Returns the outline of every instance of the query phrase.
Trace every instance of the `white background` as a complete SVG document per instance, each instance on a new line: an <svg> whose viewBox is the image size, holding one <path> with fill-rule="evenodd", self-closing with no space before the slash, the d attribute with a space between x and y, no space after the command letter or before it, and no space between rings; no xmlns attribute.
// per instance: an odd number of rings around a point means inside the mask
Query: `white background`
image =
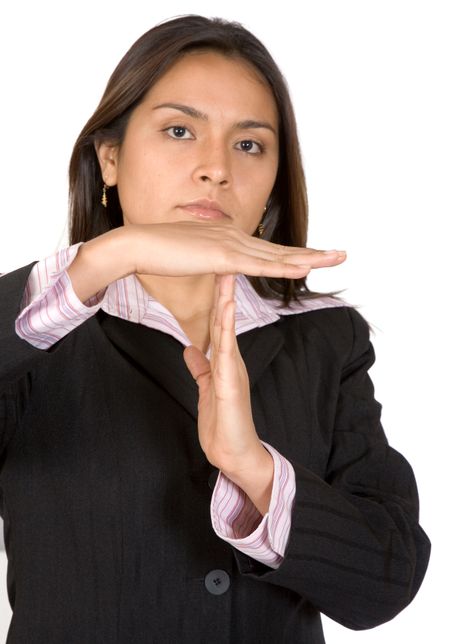
<svg viewBox="0 0 450 644"><path fill-rule="evenodd" d="M448 2L387 0L319 0L267 3L176 2L165 0L163 9L154 8L156 3L97 1L71 3L16 1L0 8L1 136L0 174L1 182L0 273L8 271L44 257L67 245L66 230L68 161L76 136L95 108L112 70L135 39L158 22L188 12L237 20L263 41L287 78L296 111L310 199L310 247L347 249L349 259L342 267L317 271L310 280L311 287L325 290L345 288L345 295L377 329L373 338L378 360L371 372L378 398L383 404L383 423L391 445L404 454L414 467L421 498L421 522L434 546L427 576L414 602L390 623L369 631L351 632L324 617L327 643L402 642L422 644L430 638L430 622L438 642L446 640L449 566L448 547L448 413L447 267L448 243L445 237L449 215L450 102L448 93L450 60ZM6 595L6 556L0 552L0 642L5 640L11 614Z"/></svg>

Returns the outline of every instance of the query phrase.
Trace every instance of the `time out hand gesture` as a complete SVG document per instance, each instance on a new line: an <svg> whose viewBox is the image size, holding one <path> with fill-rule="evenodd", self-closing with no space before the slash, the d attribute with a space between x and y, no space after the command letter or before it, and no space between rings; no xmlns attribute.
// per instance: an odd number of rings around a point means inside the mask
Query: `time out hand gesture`
<svg viewBox="0 0 450 644"><path fill-rule="evenodd" d="M235 309L234 292L235 276L231 274L216 276L214 304L210 316L210 360L196 347L192 345L185 349L183 355L188 369L199 386L198 419L198 430L200 444L209 462L226 473L238 474L247 470L263 458L272 459L259 440L253 421L250 397L249 381L246 367L239 350L235 332Z"/></svg>
<svg viewBox="0 0 450 644"><path fill-rule="evenodd" d="M141 224L126 225L124 231L127 238L125 246L127 255L132 248L133 264L132 272L138 274L178 276L213 274L220 275L241 273L245 275L298 279L305 276L314 268L328 267L343 263L345 253L279 245L250 235L240 229L233 223L189 221L182 220L170 223ZM113 230L103 235L114 235Z"/></svg>

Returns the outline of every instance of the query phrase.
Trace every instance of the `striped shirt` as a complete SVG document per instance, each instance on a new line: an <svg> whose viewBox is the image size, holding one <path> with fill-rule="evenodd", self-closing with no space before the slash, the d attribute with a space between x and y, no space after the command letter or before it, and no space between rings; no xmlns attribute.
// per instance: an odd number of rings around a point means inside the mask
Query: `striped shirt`
<svg viewBox="0 0 450 644"><path fill-rule="evenodd" d="M16 323L16 334L36 348L46 350L101 309L111 315L156 329L171 335L188 347L191 342L172 313L146 291L134 274L115 281L83 303L78 299L66 270L74 259L83 241L64 248L34 265L28 278ZM217 536L249 556L275 569L281 564L288 540L291 523L291 512L296 490L295 473L291 463L268 443L261 441L273 458L274 474L269 509L263 517L245 493L220 471L211 497L210 514L213 528ZM235 335L276 322L282 315L303 313L311 310L346 305L346 303L330 297L305 300L300 304L292 303L290 308L279 307L281 302L260 297L243 274L237 274L235 282ZM205 357L210 358L210 346Z"/></svg>

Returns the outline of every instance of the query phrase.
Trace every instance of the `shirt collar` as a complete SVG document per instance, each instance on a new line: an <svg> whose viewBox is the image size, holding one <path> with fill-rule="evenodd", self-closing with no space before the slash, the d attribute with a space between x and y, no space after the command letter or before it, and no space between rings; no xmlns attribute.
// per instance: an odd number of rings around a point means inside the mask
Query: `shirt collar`
<svg viewBox="0 0 450 644"><path fill-rule="evenodd" d="M152 319L160 321L162 317L166 319L173 316L168 309L145 290L135 275L131 274L110 284L107 290L103 308L109 313L133 322L142 323L148 322ZM275 311L274 307L257 293L244 274L237 274L235 282L236 322L241 332L256 326L263 326L276 321L280 317Z"/></svg>

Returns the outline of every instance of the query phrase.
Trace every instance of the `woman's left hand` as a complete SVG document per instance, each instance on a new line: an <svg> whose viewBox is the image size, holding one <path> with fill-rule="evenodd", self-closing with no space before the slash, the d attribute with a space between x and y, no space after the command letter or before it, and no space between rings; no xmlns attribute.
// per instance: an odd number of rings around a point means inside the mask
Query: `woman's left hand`
<svg viewBox="0 0 450 644"><path fill-rule="evenodd" d="M198 428L200 445L210 463L225 473L237 473L251 469L259 461L268 457L268 453L258 438L252 416L249 381L245 364L240 353L235 332L235 303L234 296L235 274L216 275L214 303L210 316L210 360L196 347L191 345L184 350L183 356L189 371L199 386L198 419Z"/></svg>

